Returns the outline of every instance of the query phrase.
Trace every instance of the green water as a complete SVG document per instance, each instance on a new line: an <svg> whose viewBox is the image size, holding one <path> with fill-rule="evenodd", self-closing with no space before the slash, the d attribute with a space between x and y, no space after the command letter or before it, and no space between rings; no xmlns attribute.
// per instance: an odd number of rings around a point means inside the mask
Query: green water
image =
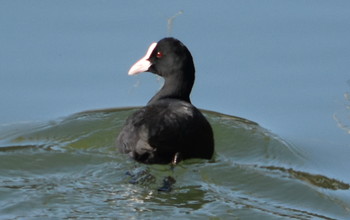
<svg viewBox="0 0 350 220"><path fill-rule="evenodd" d="M321 175L310 173L306 170L308 159L297 149L257 124L243 119L206 111L204 112L213 126L216 144L216 153L213 160L189 160L181 163L172 171L168 165L144 165L133 162L117 152L114 146L115 139L126 117L136 109L109 109L79 113L63 119L46 123L26 123L3 126L0 133L0 219L74 219L79 218L154 219L234 219L279 219L283 218L302 219L343 219L350 218L350 204L344 193L348 194L349 184ZM163 178L170 175L177 179L172 191L168 193L156 191L161 186ZM130 183L131 177L127 173L136 173L139 179L137 184Z"/></svg>

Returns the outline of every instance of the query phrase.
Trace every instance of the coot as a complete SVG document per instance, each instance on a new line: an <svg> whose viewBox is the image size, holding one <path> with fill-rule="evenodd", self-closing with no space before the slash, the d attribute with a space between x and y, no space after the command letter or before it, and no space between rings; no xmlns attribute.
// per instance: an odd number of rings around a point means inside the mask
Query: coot
<svg viewBox="0 0 350 220"><path fill-rule="evenodd" d="M129 116L117 139L117 145L120 151L127 154L136 161L149 164L159 164L176 163L182 160L193 158L198 158L209 159L213 156L214 146L213 133L210 124L198 109L191 104L190 95L195 78L195 68L191 54L184 44L178 40L173 38L165 38L156 43L152 43L149 48L145 56L135 63L130 69L128 75L134 75L143 72L151 72L164 78L164 84L160 91L153 96L146 106Z"/></svg>

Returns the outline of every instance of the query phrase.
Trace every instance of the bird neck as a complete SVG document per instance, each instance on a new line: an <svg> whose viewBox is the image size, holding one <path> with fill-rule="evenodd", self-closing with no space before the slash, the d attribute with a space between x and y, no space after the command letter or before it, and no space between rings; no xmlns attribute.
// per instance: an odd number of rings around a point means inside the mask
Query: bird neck
<svg viewBox="0 0 350 220"><path fill-rule="evenodd" d="M171 99L176 99L184 101L191 103L190 99L190 95L194 82L194 73L190 74L185 73L183 74L172 74L169 76L164 78L164 84L162 88L156 93L148 103L148 105L151 104L155 103L157 101L170 98Z"/></svg>

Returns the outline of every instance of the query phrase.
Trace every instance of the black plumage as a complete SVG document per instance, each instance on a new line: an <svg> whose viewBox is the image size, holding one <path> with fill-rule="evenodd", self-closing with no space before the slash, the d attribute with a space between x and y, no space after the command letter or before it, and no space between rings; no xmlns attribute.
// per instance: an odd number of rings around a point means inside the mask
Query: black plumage
<svg viewBox="0 0 350 220"><path fill-rule="evenodd" d="M153 43L144 57L134 64L129 71L129 75L133 75L141 72L152 72L164 78L164 85L154 97L149 101L147 105L137 111L128 118L117 139L117 145L120 151L127 154L137 161L144 163L157 163L162 164L178 162L185 159L192 158L198 158L209 159L213 156L214 146L213 133L210 124L198 109L191 104L190 95L195 78L195 70L191 54L187 48L179 40L172 38L164 38L157 43Z"/></svg>

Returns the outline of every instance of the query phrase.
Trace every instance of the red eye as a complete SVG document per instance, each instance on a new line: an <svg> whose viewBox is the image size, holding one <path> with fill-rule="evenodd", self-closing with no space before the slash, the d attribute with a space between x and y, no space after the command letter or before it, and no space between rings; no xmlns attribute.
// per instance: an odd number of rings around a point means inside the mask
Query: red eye
<svg viewBox="0 0 350 220"><path fill-rule="evenodd" d="M161 58L163 55L163 53L159 51L158 51L156 55L157 58Z"/></svg>

